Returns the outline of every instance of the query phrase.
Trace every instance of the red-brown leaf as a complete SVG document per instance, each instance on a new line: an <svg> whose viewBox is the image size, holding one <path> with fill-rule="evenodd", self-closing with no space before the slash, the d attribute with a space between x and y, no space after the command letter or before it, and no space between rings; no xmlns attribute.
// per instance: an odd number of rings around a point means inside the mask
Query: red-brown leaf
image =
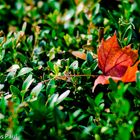
<svg viewBox="0 0 140 140"><path fill-rule="evenodd" d="M99 45L98 54L98 65L101 70L102 70L103 74L104 75L100 75L95 81L93 89L99 84L105 85L103 84L109 84L109 80L110 76L114 81L118 82L116 81L120 80L124 82L132 82L136 80L136 72L138 68L137 67L139 63L139 61L133 66L132 66L136 61L138 57L138 51L136 50L132 50L129 44L127 47L121 48L120 47L117 40L116 34L114 34L114 36L105 41L103 39L100 46Z"/></svg>
<svg viewBox="0 0 140 140"><path fill-rule="evenodd" d="M115 36L113 36L107 40L106 41L102 40L101 44L98 50L98 63L99 67L102 71L104 75L110 76L114 76L119 77L123 76L125 72L127 69L127 67L133 65L133 64L136 60L138 57L138 55L137 50L132 50L130 47L130 45L125 47L122 50L120 47L117 40L116 34L113 35Z"/></svg>

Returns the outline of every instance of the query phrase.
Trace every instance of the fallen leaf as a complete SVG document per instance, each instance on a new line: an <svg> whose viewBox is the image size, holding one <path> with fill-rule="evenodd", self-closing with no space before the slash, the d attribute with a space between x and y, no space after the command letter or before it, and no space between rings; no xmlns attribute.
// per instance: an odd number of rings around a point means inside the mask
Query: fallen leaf
<svg viewBox="0 0 140 140"><path fill-rule="evenodd" d="M87 55L86 54L86 53L78 51L74 51L70 52L73 53L71 54L78 58L85 60L86 60ZM92 55L93 59L97 59L97 55L95 54Z"/></svg>
<svg viewBox="0 0 140 140"><path fill-rule="evenodd" d="M137 62L136 61L138 57L138 51L136 50L132 50L129 44L128 46L127 46L123 48L120 47L117 40L116 34L115 34L110 38L105 41L104 39L103 39L100 46L99 45L98 54L98 65L101 70L102 70L103 74L98 77L94 82L93 91L97 85L100 84L104 85L105 84L109 84L109 78L111 78L115 81L118 82L116 81L120 80L124 82L132 82L136 80L136 72L138 69L137 67L139 63L139 61ZM136 63L134 66L135 61Z"/></svg>
<svg viewBox="0 0 140 140"><path fill-rule="evenodd" d="M85 60L86 60L86 54L84 52L76 51L72 51L72 54L78 58Z"/></svg>
<svg viewBox="0 0 140 140"><path fill-rule="evenodd" d="M95 79L94 85L92 89L92 91L93 93L95 89L98 84L103 84L101 85L109 84L109 78L111 78L116 82L117 82L122 79L119 77L107 76L103 75L99 75L96 80Z"/></svg>
<svg viewBox="0 0 140 140"><path fill-rule="evenodd" d="M136 73L138 70L138 65L140 62L140 61L138 61L135 63L136 64L131 67L128 67L128 68L125 73L121 79L123 82L131 82L136 81Z"/></svg>
<svg viewBox="0 0 140 140"><path fill-rule="evenodd" d="M120 47L117 40L116 34L113 35L115 36L113 36L107 40L106 41L102 40L102 42L98 50L98 63L99 67L102 71L104 75L114 76L119 77L123 76L128 67L128 66L132 66L133 64L137 59L138 58L138 54L137 50L132 50L130 47L130 45L123 48L124 49L120 48Z"/></svg>

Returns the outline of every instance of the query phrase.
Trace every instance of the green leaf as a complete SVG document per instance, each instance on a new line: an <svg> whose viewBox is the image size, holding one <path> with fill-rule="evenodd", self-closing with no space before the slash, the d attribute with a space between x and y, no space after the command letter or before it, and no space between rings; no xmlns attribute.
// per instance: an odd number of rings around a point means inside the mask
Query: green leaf
<svg viewBox="0 0 140 140"><path fill-rule="evenodd" d="M125 45L128 45L130 43L133 33L132 29L129 29L127 37L127 44Z"/></svg>
<svg viewBox="0 0 140 140"><path fill-rule="evenodd" d="M61 102L69 95L70 91L71 90L68 90L66 91L59 96L57 100L58 105L60 102Z"/></svg>
<svg viewBox="0 0 140 140"><path fill-rule="evenodd" d="M32 80L32 75L30 74L23 83L22 88L22 90L26 92L34 80L33 78Z"/></svg>
<svg viewBox="0 0 140 140"><path fill-rule="evenodd" d="M52 38L55 38L56 34L55 30L53 30L52 33Z"/></svg>
<svg viewBox="0 0 140 140"><path fill-rule="evenodd" d="M76 59L70 66L69 68L74 69L74 70L78 69L78 61Z"/></svg>
<svg viewBox="0 0 140 140"><path fill-rule="evenodd" d="M27 43L30 45L32 45L33 39L33 35L30 35L27 39Z"/></svg>
<svg viewBox="0 0 140 140"><path fill-rule="evenodd" d="M16 87L13 85L11 85L10 88L11 93L14 95L19 96L20 94L20 90Z"/></svg>
<svg viewBox="0 0 140 140"><path fill-rule="evenodd" d="M27 22L24 22L22 26L22 31L25 32L27 26Z"/></svg>
<svg viewBox="0 0 140 140"><path fill-rule="evenodd" d="M125 37L127 37L127 41L125 45L129 45L128 44L131 40L133 32L132 31L132 25L129 25L125 30L125 31L122 38L124 41Z"/></svg>
<svg viewBox="0 0 140 140"><path fill-rule="evenodd" d="M92 54L88 52L87 55L86 59L89 64L92 64L94 60L92 55L90 55Z"/></svg>
<svg viewBox="0 0 140 140"><path fill-rule="evenodd" d="M72 113L74 114L72 114L74 118L78 117L82 111L83 110L79 109L74 112Z"/></svg>
<svg viewBox="0 0 140 140"><path fill-rule="evenodd" d="M12 42L13 42L12 38L11 38L7 40L2 46L4 49L12 47Z"/></svg>
<svg viewBox="0 0 140 140"><path fill-rule="evenodd" d="M1 113L5 114L7 105L7 104L6 100L3 96L0 101L0 107Z"/></svg>
<svg viewBox="0 0 140 140"><path fill-rule="evenodd" d="M91 73L91 69L89 68L84 68L86 69L82 69L82 72L85 74L90 75Z"/></svg>
<svg viewBox="0 0 140 140"><path fill-rule="evenodd" d="M90 67L92 71L95 71L98 66L97 61L93 61L92 65Z"/></svg>
<svg viewBox="0 0 140 140"><path fill-rule="evenodd" d="M49 67L51 70L52 71L54 71L54 64L50 61L47 62L47 63Z"/></svg>
<svg viewBox="0 0 140 140"><path fill-rule="evenodd" d="M112 90L117 90L117 83L115 83L115 81L111 78L109 78L109 83L110 81L109 88Z"/></svg>
<svg viewBox="0 0 140 140"><path fill-rule="evenodd" d="M17 77L24 75L32 71L34 69L27 67L25 67L21 69L18 74Z"/></svg>
<svg viewBox="0 0 140 140"><path fill-rule="evenodd" d="M7 68L7 72L13 72L14 71L15 72L20 68L18 64L13 64L8 70Z"/></svg>
<svg viewBox="0 0 140 140"><path fill-rule="evenodd" d="M56 104L59 94L54 94L50 97L49 101L50 103L50 107L54 107L55 103Z"/></svg>
<svg viewBox="0 0 140 140"><path fill-rule="evenodd" d="M127 127L121 126L120 125L118 132L119 130L119 132L116 137L116 140L130 140L130 132Z"/></svg>
<svg viewBox="0 0 140 140"><path fill-rule="evenodd" d="M122 98L120 99L118 99L116 103L115 101L111 106L111 111L115 113L120 117L123 117L128 115L130 109L130 105L128 101Z"/></svg>
<svg viewBox="0 0 140 140"><path fill-rule="evenodd" d="M140 88L140 71L137 71L136 74L136 85L139 90Z"/></svg>
<svg viewBox="0 0 140 140"><path fill-rule="evenodd" d="M51 79L53 80L50 80L46 88L46 93L47 97L48 95L52 95L55 91L56 87L55 82L55 80Z"/></svg>
<svg viewBox="0 0 140 140"><path fill-rule="evenodd" d="M32 90L30 96L31 94L31 98L37 97L41 91L42 89L42 83L38 83Z"/></svg>
<svg viewBox="0 0 140 140"><path fill-rule="evenodd" d="M0 91L4 88L4 84L0 84Z"/></svg>
<svg viewBox="0 0 140 140"><path fill-rule="evenodd" d="M64 41L65 40L67 46L70 46L71 42L72 44L72 39L70 35L68 34L67 33L64 37Z"/></svg>
<svg viewBox="0 0 140 140"><path fill-rule="evenodd" d="M1 112L0 115L0 120L4 119L5 117Z"/></svg>
<svg viewBox="0 0 140 140"><path fill-rule="evenodd" d="M95 103L98 107L99 105L99 104L103 102L103 98L102 100L103 96L103 93L99 93L96 97L95 99Z"/></svg>
<svg viewBox="0 0 140 140"><path fill-rule="evenodd" d="M99 134L95 134L95 140L101 140L101 139Z"/></svg>

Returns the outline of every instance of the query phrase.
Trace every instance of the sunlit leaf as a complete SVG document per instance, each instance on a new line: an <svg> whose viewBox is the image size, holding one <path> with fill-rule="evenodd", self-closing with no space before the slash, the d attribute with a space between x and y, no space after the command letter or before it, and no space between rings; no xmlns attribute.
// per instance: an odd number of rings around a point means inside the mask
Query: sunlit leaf
<svg viewBox="0 0 140 140"><path fill-rule="evenodd" d="M8 70L7 68L7 72L11 72L16 71L20 68L18 64L16 64L12 65Z"/></svg>
<svg viewBox="0 0 140 140"><path fill-rule="evenodd" d="M17 77L24 75L32 71L34 69L27 67L25 67L21 69L18 74Z"/></svg>
<svg viewBox="0 0 140 140"><path fill-rule="evenodd" d="M70 91L71 90L68 90L66 91L59 96L57 100L57 103L60 103L61 102L69 95Z"/></svg>
<svg viewBox="0 0 140 140"><path fill-rule="evenodd" d="M70 68L74 69L78 69L78 61L77 60L73 62L70 66Z"/></svg>
<svg viewBox="0 0 140 140"><path fill-rule="evenodd" d="M33 78L32 80L32 75L29 75L23 83L22 88L22 90L27 91L30 86L34 80Z"/></svg>
<svg viewBox="0 0 140 140"><path fill-rule="evenodd" d="M30 94L32 98L33 98L37 97L42 89L42 83L37 84L33 89L32 88L31 94Z"/></svg>

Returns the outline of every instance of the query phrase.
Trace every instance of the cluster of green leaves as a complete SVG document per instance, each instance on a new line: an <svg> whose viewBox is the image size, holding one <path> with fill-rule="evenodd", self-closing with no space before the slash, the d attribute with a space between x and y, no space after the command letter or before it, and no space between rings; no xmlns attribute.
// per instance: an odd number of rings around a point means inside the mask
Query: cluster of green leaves
<svg viewBox="0 0 140 140"><path fill-rule="evenodd" d="M121 82L117 83L110 79L110 85L98 85L93 94L92 89L95 78L93 75L97 75L101 73L96 62L98 61L91 56L96 54L100 39L102 35L99 28L104 26L105 38L112 34L116 31L121 45L123 46L131 43L135 49L139 49L139 27L140 23L139 16L140 3L139 0L131 1L126 0L122 1L100 0L95 0L91 1L85 0L48 0L44 1L38 0L4 0L0 2L0 91L0 138L11 139L11 136L21 139L69 139L73 139L77 140L82 139L93 139L97 140L104 139L127 140L132 139L140 139L140 133L139 122L140 115L139 111L140 103L140 73L137 71L137 82L125 84ZM70 52L74 50L78 50L87 53L86 61L75 58Z"/></svg>

